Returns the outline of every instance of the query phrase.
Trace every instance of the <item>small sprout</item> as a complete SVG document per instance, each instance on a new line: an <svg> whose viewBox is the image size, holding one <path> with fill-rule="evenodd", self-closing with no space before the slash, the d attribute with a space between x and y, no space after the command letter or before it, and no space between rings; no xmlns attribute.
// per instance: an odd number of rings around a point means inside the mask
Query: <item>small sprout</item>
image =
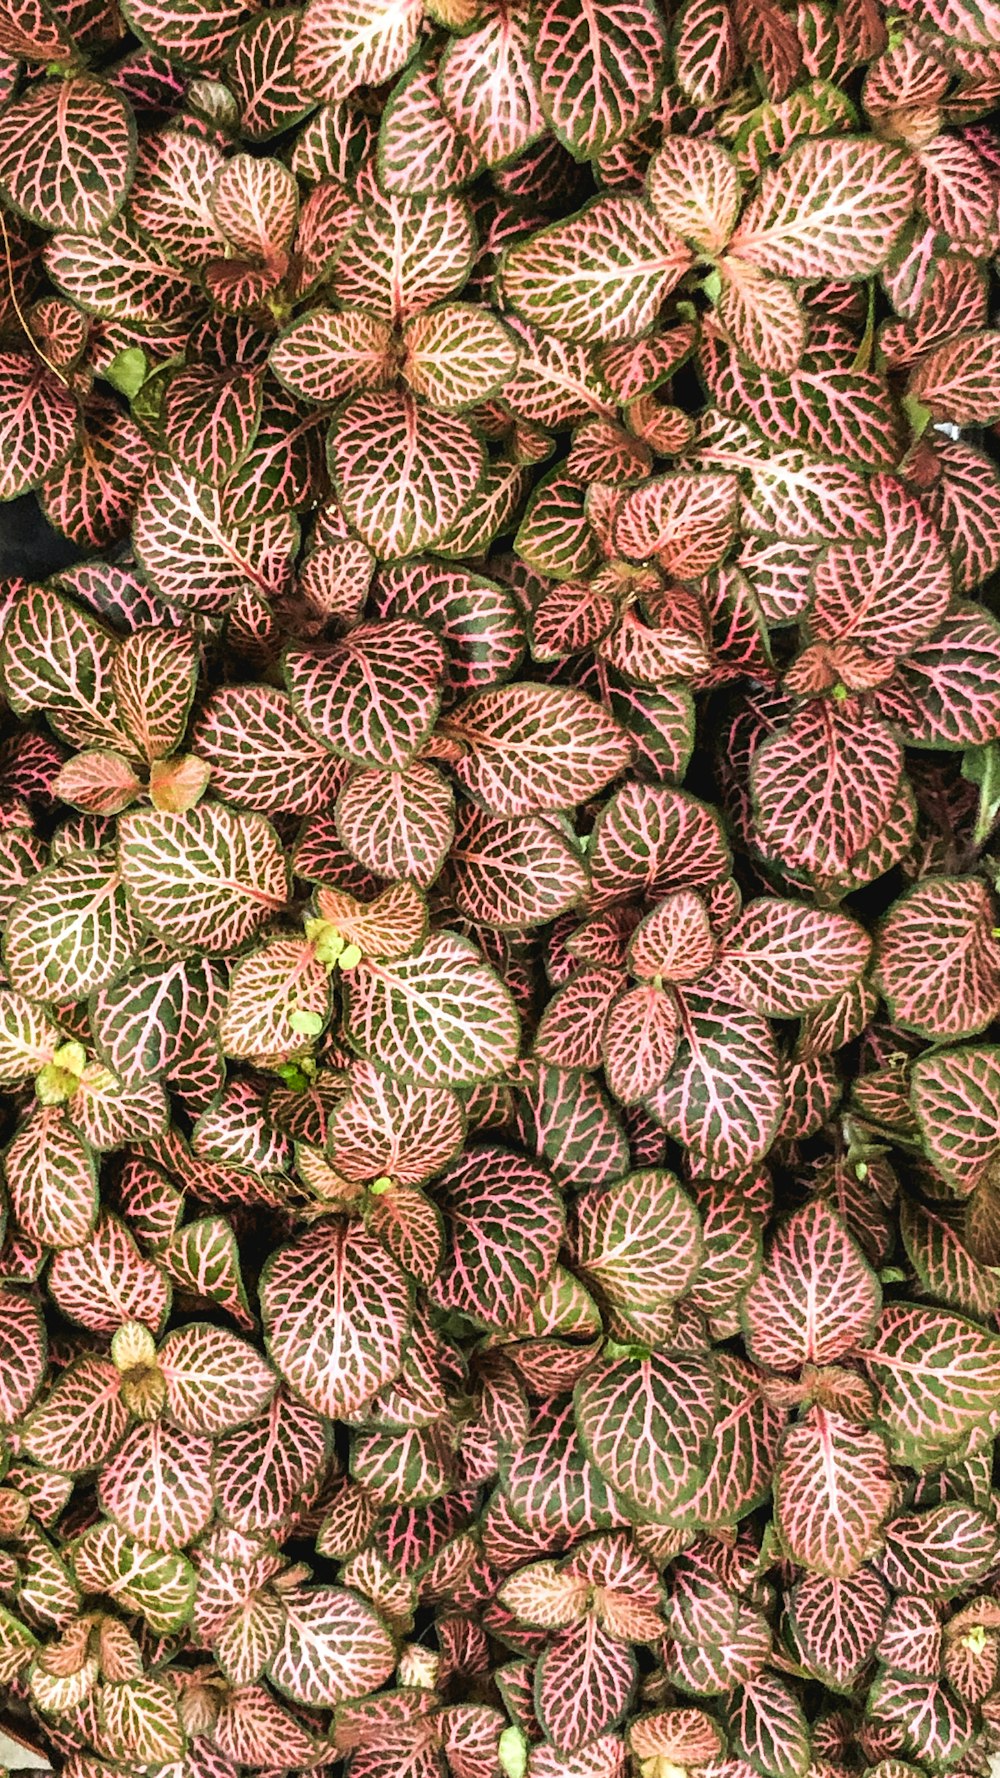
<svg viewBox="0 0 1000 1778"><path fill-rule="evenodd" d="M979 1655L983 1653L988 1643L987 1629L982 1625L973 1625L965 1634L963 1640L966 1648L974 1655Z"/></svg>
<svg viewBox="0 0 1000 1778"><path fill-rule="evenodd" d="M370 1194L376 1196L384 1195L392 1190L394 1186L394 1182L390 1176L382 1176L374 1180L369 1188Z"/></svg>
<svg viewBox="0 0 1000 1778"><path fill-rule="evenodd" d="M289 1016L289 1025L298 1035L313 1037L318 1036L323 1030L324 1020L319 1013L302 1008L294 1010Z"/></svg>
<svg viewBox="0 0 1000 1778"><path fill-rule="evenodd" d="M118 1328L111 1341L111 1358L116 1367L123 1375L155 1362L156 1346L152 1333L144 1324L130 1320Z"/></svg>
<svg viewBox="0 0 1000 1778"><path fill-rule="evenodd" d="M315 917L305 920L305 933L308 940L313 947L317 958L320 962L332 967L345 949L346 941L338 929L330 922Z"/></svg>
<svg viewBox="0 0 1000 1778"><path fill-rule="evenodd" d="M518 1725L512 1724L503 1730L499 1738L498 1753L500 1766L506 1778L524 1778L528 1768L529 1745L525 1731Z"/></svg>
<svg viewBox="0 0 1000 1778"><path fill-rule="evenodd" d="M338 966L345 971L355 968L362 958L361 948L354 943L349 943L343 950L337 958Z"/></svg>

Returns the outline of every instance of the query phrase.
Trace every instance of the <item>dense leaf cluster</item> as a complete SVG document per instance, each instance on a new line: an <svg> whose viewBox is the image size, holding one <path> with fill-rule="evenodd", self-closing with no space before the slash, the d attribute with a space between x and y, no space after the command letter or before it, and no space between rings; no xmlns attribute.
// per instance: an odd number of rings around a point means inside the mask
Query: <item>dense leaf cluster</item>
<svg viewBox="0 0 1000 1778"><path fill-rule="evenodd" d="M984 1778L1000 1737L1000 1057L1000 855L1000 629L987 590L1000 565L1000 334L990 328L990 272L1000 246L1000 147L983 120L1000 98L1000 9L988 0L483 0L5 0L0 15L0 498L36 500L72 557L53 577L0 582L0 1087L0 1723L43 1749L67 1778L269 1778L333 1769L361 1778Z"/></svg>

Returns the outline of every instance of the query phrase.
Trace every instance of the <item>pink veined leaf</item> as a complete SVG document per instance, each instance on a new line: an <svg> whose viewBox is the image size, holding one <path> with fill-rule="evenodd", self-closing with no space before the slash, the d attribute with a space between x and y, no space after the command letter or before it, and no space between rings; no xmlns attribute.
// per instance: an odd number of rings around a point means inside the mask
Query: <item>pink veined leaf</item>
<svg viewBox="0 0 1000 1778"><path fill-rule="evenodd" d="M297 122L313 107L294 72L293 65L299 19L290 11L282 11L275 16L261 15L249 20L233 41L227 58L226 79L240 106L240 131L244 138L257 142L265 140Z"/></svg>
<svg viewBox="0 0 1000 1778"><path fill-rule="evenodd" d="M711 1361L702 1355L653 1353L650 1357L600 1360L583 1376L574 1393L576 1422L587 1453L617 1497L643 1519L663 1522L695 1492L705 1478L709 1460L708 1442L715 1417L717 1383Z"/></svg>
<svg viewBox="0 0 1000 1778"><path fill-rule="evenodd" d="M787 376L794 373L802 358L807 332L806 316L791 286L734 253L728 253L720 262L719 270L722 281L716 312L718 324L732 344L761 371Z"/></svg>
<svg viewBox="0 0 1000 1778"><path fill-rule="evenodd" d="M275 375L291 393L309 402L332 403L357 390L382 390L391 388L395 377L392 332L388 322L354 309L339 312L316 308L293 321L272 348L268 363Z"/></svg>
<svg viewBox="0 0 1000 1778"><path fill-rule="evenodd" d="M706 805L685 791L640 783L628 783L611 798L597 819L589 850L592 907L609 906L640 893L658 898L680 888L708 886L730 876L731 856L717 815Z"/></svg>
<svg viewBox="0 0 1000 1778"><path fill-rule="evenodd" d="M865 1355L865 1362L877 1390L877 1423L887 1436L892 1460L920 1464L958 1446L971 1432L986 1425L995 1408L996 1392L1000 1384L1000 1336L954 1313L931 1306L895 1302L884 1307L877 1335Z"/></svg>
<svg viewBox="0 0 1000 1778"><path fill-rule="evenodd" d="M292 1389L316 1411L331 1418L352 1415L381 1387L395 1378L401 1366L403 1342L410 1326L410 1289L402 1272L377 1241L362 1228L336 1222L319 1225L271 1257L261 1280L260 1297L265 1329L273 1361Z"/></svg>
<svg viewBox="0 0 1000 1778"><path fill-rule="evenodd" d="M186 629L139 628L126 637L115 653L111 672L116 708L128 733L149 763L167 756L182 742L198 678L199 653L197 637Z"/></svg>
<svg viewBox="0 0 1000 1778"><path fill-rule="evenodd" d="M583 968L550 998L536 1030L533 1045L533 1055L566 1069L592 1071L601 1065L606 1024L612 1003L628 985L623 969L609 968Z"/></svg>
<svg viewBox="0 0 1000 1778"><path fill-rule="evenodd" d="M261 815L234 813L221 804L194 808L181 815L153 811L124 816L119 828L120 866L132 907L153 929L180 944L196 944L225 953L246 941L269 916L284 906L287 893L286 865L275 833Z"/></svg>
<svg viewBox="0 0 1000 1778"><path fill-rule="evenodd" d="M872 1550L880 1528L895 1499L895 1484L883 1439L822 1408L814 1406L804 1421L787 1429L781 1448L775 1479L776 1514L784 1546L791 1558L810 1571L842 1579L854 1574Z"/></svg>
<svg viewBox="0 0 1000 1778"><path fill-rule="evenodd" d="M649 0L631 0L627 6L614 8L604 4L578 8L569 0L550 0L540 13L531 51L538 74L539 101L553 132L578 160L592 160L630 136L653 110L662 86L666 41L662 17Z"/></svg>
<svg viewBox="0 0 1000 1778"><path fill-rule="evenodd" d="M784 1778L796 1778L807 1771L810 1763L810 1732L806 1717L797 1696L784 1679L770 1673L763 1673L750 1680L736 1693L727 1713L731 1748L736 1757L744 1759L756 1769L765 1769Z"/></svg>
<svg viewBox="0 0 1000 1778"><path fill-rule="evenodd" d="M985 1319L1000 1308L1000 1283L992 1272L979 1264L960 1234L950 1223L910 1198L902 1198L900 1205L900 1227L906 1255L923 1288L944 1304Z"/></svg>
<svg viewBox="0 0 1000 1778"><path fill-rule="evenodd" d="M336 807L337 835L359 862L378 875L393 880L408 878L425 888L434 882L447 856L454 831L454 792L435 766L416 759L403 771L375 768L356 771L339 794Z"/></svg>
<svg viewBox="0 0 1000 1778"><path fill-rule="evenodd" d="M259 369L239 366L233 370L212 375L195 366L180 372L168 384L164 406L164 431L171 453L186 472L220 487L251 449L259 425L262 405L262 377Z"/></svg>
<svg viewBox="0 0 1000 1778"><path fill-rule="evenodd" d="M1000 1050L985 1045L960 1049L934 1051L917 1058L911 1073L912 1104L928 1155L953 1192L965 1198L987 1177L1000 1149Z"/></svg>
<svg viewBox="0 0 1000 1778"><path fill-rule="evenodd" d="M481 168L480 158L446 114L438 89L439 56L432 51L419 53L395 84L381 115L378 147L381 183L388 193L403 196L445 193L466 186Z"/></svg>
<svg viewBox="0 0 1000 1778"><path fill-rule="evenodd" d="M530 56L528 19L498 7L487 14L483 22L466 34L453 36L442 59L437 88L447 114L487 167L503 166L543 133L545 126L536 76Z"/></svg>
<svg viewBox="0 0 1000 1778"><path fill-rule="evenodd" d="M695 981L711 967L716 955L716 947L705 902L694 890L684 889L669 895L644 917L629 941L628 964L632 973L641 980L648 981L661 977L668 982L679 984Z"/></svg>
<svg viewBox="0 0 1000 1778"><path fill-rule="evenodd" d="M622 1177L628 1168L629 1150L623 1129L600 1085L547 1063L526 1061L519 1064L515 1078L517 1090L514 1123L519 1141L551 1165L558 1183L580 1187Z"/></svg>
<svg viewBox="0 0 1000 1778"><path fill-rule="evenodd" d="M440 541L478 490L485 463L483 447L465 420L455 416L444 418L406 394L386 393L355 396L341 412L333 433L331 452L332 468L338 496L352 525L380 558L395 559L412 555Z"/></svg>
<svg viewBox="0 0 1000 1778"><path fill-rule="evenodd" d="M213 1741L225 1764L221 1773L211 1768L203 1778L231 1778L232 1771L245 1761L267 1762L288 1757L310 1761L317 1751L314 1739L263 1684L251 1684L227 1690L223 1695L213 1732Z"/></svg>
<svg viewBox="0 0 1000 1778"><path fill-rule="evenodd" d="M139 945L139 932L128 903L121 878L101 855L80 853L42 870L19 896L7 921L4 949L5 964L13 987L36 1001L79 1001L114 977L128 964Z"/></svg>
<svg viewBox="0 0 1000 1778"><path fill-rule="evenodd" d="M191 958L166 965L140 964L97 992L90 1001L91 1028L100 1056L125 1085L138 1085L144 1080L164 1074L186 1056L209 1026L217 1007L219 988L211 967Z"/></svg>
<svg viewBox="0 0 1000 1778"><path fill-rule="evenodd" d="M595 567L599 559L598 539L585 510L585 490L561 467L544 478L531 495L515 539L517 554L533 571L557 580L579 580Z"/></svg>
<svg viewBox="0 0 1000 1778"><path fill-rule="evenodd" d="M829 1363L867 1342L873 1333L882 1298L878 1281L841 1219L819 1198L793 1214L774 1238L763 1267L747 1293L741 1308L750 1352L757 1361L776 1371L790 1371L805 1363Z"/></svg>
<svg viewBox="0 0 1000 1778"><path fill-rule="evenodd" d="M278 1382L269 1365L247 1342L225 1329L194 1323L170 1332L157 1354L157 1364L165 1382L167 1408L171 1417L183 1431L215 1435L254 1417L268 1403Z"/></svg>
<svg viewBox="0 0 1000 1778"><path fill-rule="evenodd" d="M169 326L188 320L197 302L197 289L190 277L173 265L156 241L145 239L130 221L116 216L96 235L62 231L53 237L44 251L45 266L54 284L89 314L132 325L159 323Z"/></svg>
<svg viewBox="0 0 1000 1778"><path fill-rule="evenodd" d="M562 1567L554 1561L541 1561L521 1569L507 1580L501 1590L502 1601L523 1623L551 1630L561 1630L584 1619L590 1607L590 1582L587 1577Z"/></svg>
<svg viewBox="0 0 1000 1778"><path fill-rule="evenodd" d="M1000 332L985 330L979 334L963 335L940 346L925 357L910 377L907 394L929 409L935 419L959 426L991 425L1000 415L996 390L1000 369Z"/></svg>
<svg viewBox="0 0 1000 1778"><path fill-rule="evenodd" d="M0 399L0 499L10 500L39 485L53 470L68 459L77 440L77 403L40 362L24 353L0 353L0 375L3 384Z"/></svg>
<svg viewBox="0 0 1000 1778"><path fill-rule="evenodd" d="M644 484L626 497L614 527L615 544L623 555L638 562L655 558L669 574L683 580L697 579L718 565L729 547L735 532L739 486L734 475L702 473L695 475L682 471L673 471Z"/></svg>
<svg viewBox="0 0 1000 1778"><path fill-rule="evenodd" d="M721 999L712 988L713 976L699 987L685 989L681 1011L681 1040L669 1079L650 1096L647 1106L655 1120L689 1149L694 1168L716 1177L753 1164L767 1152L784 1110L778 1059L770 1026L759 1014Z"/></svg>
<svg viewBox="0 0 1000 1778"><path fill-rule="evenodd" d="M131 1234L116 1217L103 1212L90 1236L81 1244L56 1254L49 1273L49 1287L64 1317L98 1333L112 1333L125 1321L141 1321L156 1334L165 1320L170 1300L169 1284L159 1266L141 1254Z"/></svg>
<svg viewBox="0 0 1000 1778"><path fill-rule="evenodd" d="M513 591L499 583L464 569L429 560L382 568L378 577L379 615L395 618L415 618L429 624L442 639L448 659L446 671L446 699L512 678L524 650L524 620Z"/></svg>
<svg viewBox="0 0 1000 1778"><path fill-rule="evenodd" d="M271 939L259 949L240 960L231 973L227 1003L218 1028L218 1041L226 1055L251 1062L257 1066L275 1068L301 1051L305 1035L325 1025L330 1015L331 995L328 970L316 957L313 948L298 939Z"/></svg>
<svg viewBox="0 0 1000 1778"><path fill-rule="evenodd" d="M704 1479L693 1495L674 1515L674 1524L685 1524L697 1530L707 1525L724 1527L739 1519L771 1484L786 1413L764 1401L753 1373L746 1366L723 1353L716 1354L716 1367L719 1390L719 1409L715 1425L712 1450Z"/></svg>
<svg viewBox="0 0 1000 1778"><path fill-rule="evenodd" d="M749 202L730 245L733 252L768 271L793 278L863 278L878 270L888 256L914 205L917 179L916 168L905 151L866 137L843 136L830 139L808 139L795 145L779 166L766 172L759 194Z"/></svg>
<svg viewBox="0 0 1000 1778"><path fill-rule="evenodd" d="M206 1216L189 1223L172 1235L165 1245L159 1248L157 1258L169 1278L181 1291L224 1309L245 1328L252 1329L255 1323L248 1309L241 1273L239 1251L231 1225L223 1216Z"/></svg>
<svg viewBox="0 0 1000 1778"><path fill-rule="evenodd" d="M126 529L144 480L152 452L135 422L112 403L92 394L83 412L81 434L75 449L58 471L45 477L38 492L49 521L80 546L95 550L115 542Z"/></svg>
<svg viewBox="0 0 1000 1778"><path fill-rule="evenodd" d="M362 766L403 768L424 744L436 720L445 661L442 646L429 628L408 618L390 624L358 626L344 641L321 650L293 645L285 656L286 677L296 710L326 747Z"/></svg>
<svg viewBox="0 0 1000 1778"><path fill-rule="evenodd" d="M942 438L935 446L940 472L934 485L921 493L921 499L949 549L958 592L970 592L994 571L1000 559L1000 478L991 460L975 446L963 440L950 441Z"/></svg>
<svg viewBox="0 0 1000 1778"><path fill-rule="evenodd" d="M129 1423L129 1414L120 1394L121 1377L110 1360L89 1354L64 1370L42 1405L32 1413L25 1426L25 1449L34 1461L73 1476L101 1466L122 1441Z"/></svg>
<svg viewBox="0 0 1000 1778"><path fill-rule="evenodd" d="M663 223L702 252L714 256L721 252L733 231L739 212L742 193L737 165L731 154L717 142L704 138L669 137L650 163L647 185L649 199Z"/></svg>
<svg viewBox="0 0 1000 1778"><path fill-rule="evenodd" d="M414 0L308 0L297 34L294 65L295 77L307 93L328 103L347 98L357 86L380 86L404 68L417 44L422 14Z"/></svg>
<svg viewBox="0 0 1000 1778"><path fill-rule="evenodd" d="M733 0L733 16L745 56L759 70L769 97L778 102L787 97L801 71L803 56L802 46L799 35L790 19L773 0L757 0L752 6L748 0Z"/></svg>
<svg viewBox="0 0 1000 1778"><path fill-rule="evenodd" d="M513 1001L497 976L481 961L477 952L453 933L432 935L419 954L388 965L365 960L347 976L345 1017L347 1037L362 1055L408 1082L433 1086L465 1086L503 1074L516 1058L520 1029Z"/></svg>
<svg viewBox="0 0 1000 1778"><path fill-rule="evenodd" d="M469 206L455 193L422 197L398 197L375 191L366 194L365 209L338 252L331 279L332 292L344 307L366 309L377 318L398 325L464 286L475 258L475 238Z"/></svg>
<svg viewBox="0 0 1000 1778"><path fill-rule="evenodd" d="M434 1188L445 1217L447 1242L444 1269L430 1290L432 1300L446 1310L458 1311L483 1326L503 1331L524 1323L541 1296L555 1265L564 1228L563 1203L546 1168L497 1146L470 1152L448 1169Z"/></svg>
<svg viewBox="0 0 1000 1778"><path fill-rule="evenodd" d="M501 277L505 299L526 322L570 341L607 343L634 338L646 331L663 301L691 264L691 254L681 241L660 224L641 199L615 196L598 198L575 216L536 232L530 239L509 249L504 258Z"/></svg>
<svg viewBox="0 0 1000 1778"><path fill-rule="evenodd" d="M0 1287L0 1418L6 1426L17 1423L31 1406L44 1375L46 1358L46 1332L40 1309L32 1299Z"/></svg>
<svg viewBox="0 0 1000 1778"><path fill-rule="evenodd" d="M71 57L74 49L72 35L67 33L66 18L57 18L41 0L15 0L14 4L7 8L0 37L0 49L4 56L31 61L45 62Z"/></svg>
<svg viewBox="0 0 1000 1778"><path fill-rule="evenodd" d="M789 1599L789 1618L801 1662L811 1675L839 1690L846 1690L858 1680L874 1654L885 1619L890 1596L882 1580L869 1568L864 1566L846 1580L807 1572L796 1584Z"/></svg>
<svg viewBox="0 0 1000 1778"><path fill-rule="evenodd" d="M697 105L712 107L725 95L739 67L739 47L730 7L721 0L684 0L675 25L674 62L677 81L683 93Z"/></svg>
<svg viewBox="0 0 1000 1778"><path fill-rule="evenodd" d="M237 1530L253 1536L277 1529L286 1522L298 1498L321 1472L329 1456L329 1432L321 1418L292 1398L281 1387L263 1414L247 1425L226 1434L216 1443L213 1477L220 1514Z"/></svg>
<svg viewBox="0 0 1000 1778"><path fill-rule="evenodd" d="M663 1170L634 1173L619 1183L600 1190L590 1189L579 1196L576 1208L575 1261L585 1280L609 1302L627 1308L634 1303L649 1307L672 1302L683 1296L697 1275L704 1255L698 1212L673 1175Z"/></svg>
<svg viewBox="0 0 1000 1778"><path fill-rule="evenodd" d="M85 1239L94 1225L98 1210L97 1166L93 1152L70 1125L62 1106L49 1106L35 1110L6 1149L4 1167L12 1209L20 1229L50 1248L72 1248Z"/></svg>
<svg viewBox="0 0 1000 1778"><path fill-rule="evenodd" d="M667 1078L676 1054L679 1026L679 1015L676 1000L669 990L644 984L628 989L614 998L608 1008L604 1027L601 1058L610 1092L625 1105L632 1105L652 1095Z"/></svg>
<svg viewBox="0 0 1000 1778"><path fill-rule="evenodd" d="M916 1681L884 1668L869 1692L869 1709L874 1726L888 1731L905 1751L927 1761L954 1763L964 1750L970 1747L976 1734L975 1717L969 1705L937 1679L930 1685L924 1680Z"/></svg>
<svg viewBox="0 0 1000 1778"><path fill-rule="evenodd" d="M1000 951L993 933L994 919L989 891L981 881L971 878L931 877L918 884L895 903L883 923L878 942L875 982L891 1009L893 1021L935 1040L975 1036L994 1018L1000 999Z"/></svg>
<svg viewBox="0 0 1000 1778"><path fill-rule="evenodd" d="M235 520L231 488L217 489L199 481L166 458L158 458L146 483L135 513L132 538L140 564L165 601L188 610L222 614L251 586L266 598L283 589L297 543L297 527L292 513L281 511Z"/></svg>
<svg viewBox="0 0 1000 1778"><path fill-rule="evenodd" d="M594 701L575 689L524 683L471 695L444 719L438 727L464 749L453 770L467 793L497 815L510 817L561 810L595 793L626 767L631 753L626 731Z"/></svg>
<svg viewBox="0 0 1000 1778"><path fill-rule="evenodd" d="M284 1591L282 1598L284 1612L280 1643L269 1664L269 1673L277 1687L299 1704L332 1706L378 1689L390 1675L395 1661L395 1643L378 1614L359 1594L340 1587L302 1586Z"/></svg>
<svg viewBox="0 0 1000 1778"><path fill-rule="evenodd" d="M225 238L240 253L261 259L266 266L284 269L298 214L298 187L293 175L279 160L240 152L227 160L219 171L209 201L212 213Z"/></svg>
<svg viewBox="0 0 1000 1778"><path fill-rule="evenodd" d="M315 739L298 716L288 697L269 686L222 686L205 702L191 736L191 748L210 765L213 791L233 805L269 813L280 810L305 815L327 806L343 780L345 770Z"/></svg>
<svg viewBox="0 0 1000 1778"><path fill-rule="evenodd" d="M61 1034L43 1010L21 994L5 989L0 992L0 1082L5 1090L17 1086L29 1076L36 1074L46 1064L52 1061L53 1054L61 1041Z"/></svg>
<svg viewBox="0 0 1000 1778"><path fill-rule="evenodd" d="M891 477L879 478L872 488L878 495L884 521L884 539L877 544L853 543L832 544L819 556L812 569L812 599L806 619L808 633L812 640L854 642L879 655L900 656L930 637L945 615L951 599L952 577L950 559L933 525L928 522L917 499Z"/></svg>
<svg viewBox="0 0 1000 1778"><path fill-rule="evenodd" d="M129 0L129 23L141 38L183 65L210 72L219 69L236 30L247 16L242 0L210 0L210 4L202 4L200 0L173 0L168 9L153 0Z"/></svg>
<svg viewBox="0 0 1000 1778"><path fill-rule="evenodd" d="M781 1018L796 1017L849 990L864 971L872 945L863 928L844 914L762 896L749 904L723 940L720 955L721 977L739 1000L765 1015Z"/></svg>
<svg viewBox="0 0 1000 1778"><path fill-rule="evenodd" d="M953 607L946 623L931 637L915 646L898 668L895 679L875 694L878 707L909 744L922 746L956 748L989 744L1000 725L1000 698L997 691L996 664L1000 657L1000 626L994 617L977 606L963 603Z"/></svg>
<svg viewBox="0 0 1000 1778"><path fill-rule="evenodd" d="M530 1778L600 1778L624 1778L626 1767L626 1747L619 1734L613 1732L601 1736L570 1754L564 1753L552 1745L544 1742L532 1747L530 1757Z"/></svg>
<svg viewBox="0 0 1000 1778"><path fill-rule="evenodd" d="M213 1511L212 1441L155 1421L150 1425L136 1427L102 1471L99 1489L100 1506L128 1533L154 1548L165 1550L185 1547L205 1529Z"/></svg>
<svg viewBox="0 0 1000 1778"><path fill-rule="evenodd" d="M543 1729L554 1745L564 1752L573 1752L613 1726L624 1713L636 1680L636 1664L631 1649L608 1636L590 1616L585 1622L558 1633L549 1643L536 1668L536 1706Z"/></svg>
<svg viewBox="0 0 1000 1778"><path fill-rule="evenodd" d="M700 361L709 388L724 413L749 422L770 444L800 447L834 463L846 463L873 470L892 470L901 448L897 413L883 376L853 369L853 351L846 366L838 356L810 351L801 356L801 362L778 375L755 356L752 363L708 333L702 338ZM764 276L755 268L730 259L726 261L728 279ZM778 291L789 288L772 279L771 283ZM898 484L887 484L895 492Z"/></svg>
<svg viewBox="0 0 1000 1778"><path fill-rule="evenodd" d="M599 1472L587 1458L575 1426L572 1401L560 1403L551 1402L541 1408L528 1435L511 1459L505 1486L516 1521L538 1535L557 1539L626 1522Z"/></svg>
<svg viewBox="0 0 1000 1778"><path fill-rule="evenodd" d="M814 699L794 715L788 726L769 737L756 751L750 774L760 835L789 864L831 878L848 871L853 859L873 840L887 820L895 800L903 763L902 749L888 727L851 704Z"/></svg>
<svg viewBox="0 0 1000 1778"><path fill-rule="evenodd" d="M989 1514L981 1507L962 1501L951 1501L926 1510L897 1516L886 1526L884 1548L880 1551L876 1562L888 1585L895 1591L938 1600L972 1589L989 1571L997 1551L997 1530Z"/></svg>
<svg viewBox="0 0 1000 1778"><path fill-rule="evenodd" d="M587 873L574 847L555 825L542 817L530 817L514 822L504 821L464 804L459 810L450 857L451 880L458 908L468 918L486 926L518 931L550 921L577 904L587 890Z"/></svg>
<svg viewBox="0 0 1000 1778"><path fill-rule="evenodd" d="M340 1100L334 1113L328 1141L333 1165L344 1178L364 1183L387 1176L400 1186L416 1186L443 1169L461 1147L465 1132L465 1120L459 1099L444 1088L408 1086L368 1064L358 1062L351 1069L348 1094Z"/></svg>
<svg viewBox="0 0 1000 1778"><path fill-rule="evenodd" d="M0 185L14 207L42 228L96 234L121 206L130 181L135 151L135 125L131 110L121 95L91 75L77 74L67 79L42 81L0 112Z"/></svg>
<svg viewBox="0 0 1000 1778"><path fill-rule="evenodd" d="M369 904L362 903L347 891L323 887L316 891L315 904L320 918L336 927L341 937L358 948L366 958L389 962L405 957L420 947L426 935L428 915L425 898L411 882L399 882L386 888Z"/></svg>
<svg viewBox="0 0 1000 1778"><path fill-rule="evenodd" d="M513 374L519 360L519 346L516 336L492 312L479 310L475 304L451 302L427 309L407 323L403 337L405 356L402 372L413 393L437 408L454 412L497 395Z"/></svg>

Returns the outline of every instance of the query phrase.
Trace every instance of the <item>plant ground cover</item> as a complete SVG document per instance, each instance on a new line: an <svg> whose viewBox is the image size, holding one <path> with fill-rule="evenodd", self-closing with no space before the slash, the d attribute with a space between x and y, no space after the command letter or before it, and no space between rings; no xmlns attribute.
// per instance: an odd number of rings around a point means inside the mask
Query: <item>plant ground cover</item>
<svg viewBox="0 0 1000 1778"><path fill-rule="evenodd" d="M67 1778L235 1778L323 1772L381 1778L988 1778L1000 1731L1000 913L999 332L991 326L1000 235L1000 11L984 0L501 0L305 0L5 0L0 18L0 495L17 557L0 586L0 1722Z"/></svg>

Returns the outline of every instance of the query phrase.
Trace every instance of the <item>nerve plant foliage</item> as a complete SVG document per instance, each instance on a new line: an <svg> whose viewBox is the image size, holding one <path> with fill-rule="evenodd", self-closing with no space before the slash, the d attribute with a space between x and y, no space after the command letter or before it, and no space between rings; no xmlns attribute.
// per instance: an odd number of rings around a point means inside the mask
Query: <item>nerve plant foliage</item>
<svg viewBox="0 0 1000 1778"><path fill-rule="evenodd" d="M343 1769L349 1778L984 1778L1000 1738L1000 1026L1000 629L987 590L1000 565L1000 335L990 327L990 267L1000 247L1000 147L981 119L1000 101L1000 12L986 0L680 0L308 0L303 8L170 0L5 0L0 26L0 495L30 495L71 546L72 567L0 588L3 1185L0 1260L0 1719L73 1778L222 1778Z"/></svg>

